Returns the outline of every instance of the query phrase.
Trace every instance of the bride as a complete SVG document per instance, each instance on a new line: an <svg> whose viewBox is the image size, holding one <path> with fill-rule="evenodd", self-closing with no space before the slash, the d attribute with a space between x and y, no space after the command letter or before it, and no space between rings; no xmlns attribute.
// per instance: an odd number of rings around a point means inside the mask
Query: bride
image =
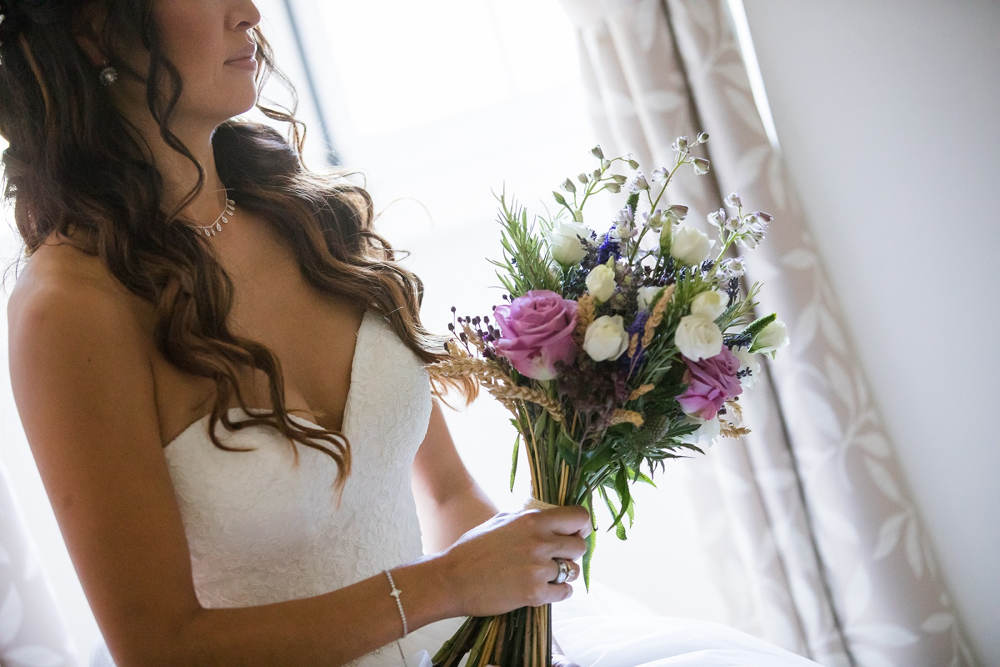
<svg viewBox="0 0 1000 667"><path fill-rule="evenodd" d="M568 599L591 524L581 506L499 513L461 464L424 365L441 357L441 344L419 322L422 282L396 263L391 246L372 229L371 200L365 189L304 169L297 120L257 102L273 60L251 0L91 0L87 2L0 0L0 132L10 142L2 161L28 261L9 300L10 374L19 415L72 560L105 641L93 664L279 664L430 665L430 658L467 615L486 615ZM579 617L564 624L565 652L554 629L555 664L635 665L816 664L723 626L681 625L654 617L626 622ZM268 126L233 119L256 105L272 119L293 123L294 146ZM473 387L456 383L468 400Z"/></svg>

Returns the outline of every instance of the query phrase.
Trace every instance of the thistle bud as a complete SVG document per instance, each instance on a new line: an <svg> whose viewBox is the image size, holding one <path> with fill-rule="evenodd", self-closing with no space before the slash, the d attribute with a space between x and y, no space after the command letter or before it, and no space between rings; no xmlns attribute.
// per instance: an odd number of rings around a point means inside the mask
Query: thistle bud
<svg viewBox="0 0 1000 667"><path fill-rule="evenodd" d="M710 164L709 160L704 158L699 157L693 159L693 169L697 175L704 175L708 173L710 168Z"/></svg>
<svg viewBox="0 0 1000 667"><path fill-rule="evenodd" d="M709 134L703 131L698 134L697 138L696 143L701 144L706 143L709 138Z"/></svg>
<svg viewBox="0 0 1000 667"><path fill-rule="evenodd" d="M575 185L569 177L563 182L562 187L567 191L575 193L576 189Z"/></svg>
<svg viewBox="0 0 1000 667"><path fill-rule="evenodd" d="M552 193L557 203L561 205L566 205L566 201L564 197L558 192L557 191L553 191Z"/></svg>
<svg viewBox="0 0 1000 667"><path fill-rule="evenodd" d="M724 203L728 206L735 208L739 208L743 205L739 196L736 192L731 193L725 198Z"/></svg>
<svg viewBox="0 0 1000 667"><path fill-rule="evenodd" d="M604 155L600 147L600 145L598 145L593 148L591 152L596 157L603 160L604 159Z"/></svg>
<svg viewBox="0 0 1000 667"><path fill-rule="evenodd" d="M681 153L686 152L688 148L688 140L686 136L677 136L675 140L672 145L672 149L676 152Z"/></svg>

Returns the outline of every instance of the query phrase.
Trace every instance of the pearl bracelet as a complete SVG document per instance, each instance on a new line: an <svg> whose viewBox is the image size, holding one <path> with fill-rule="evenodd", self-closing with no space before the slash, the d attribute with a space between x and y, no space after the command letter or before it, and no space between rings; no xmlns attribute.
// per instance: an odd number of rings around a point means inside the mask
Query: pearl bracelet
<svg viewBox="0 0 1000 667"><path fill-rule="evenodd" d="M406 617L401 603L399 597L401 591L396 587L389 570L384 570L384 571L388 578L392 588L390 595L394 597L402 620L403 628L403 637L405 637L408 633Z"/></svg>

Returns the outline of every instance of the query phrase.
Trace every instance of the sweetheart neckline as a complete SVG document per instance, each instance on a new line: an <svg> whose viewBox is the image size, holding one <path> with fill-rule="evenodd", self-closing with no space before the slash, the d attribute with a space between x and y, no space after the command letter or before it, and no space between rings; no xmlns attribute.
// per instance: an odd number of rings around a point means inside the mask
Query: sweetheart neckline
<svg viewBox="0 0 1000 667"><path fill-rule="evenodd" d="M371 309L366 309L363 314L361 323L356 333L351 368L351 373L342 421L341 432L347 438L348 421L354 392L354 387L357 381L357 369L361 338ZM172 439L162 447L163 452L170 450L174 444L199 424L210 418L210 412L194 420ZM310 420L288 412L289 419L297 419L316 428L326 428ZM240 411L249 416L260 416L249 413L240 406L234 406L227 409L227 415L235 411ZM260 408L252 407L248 410L265 413L270 412L272 408Z"/></svg>

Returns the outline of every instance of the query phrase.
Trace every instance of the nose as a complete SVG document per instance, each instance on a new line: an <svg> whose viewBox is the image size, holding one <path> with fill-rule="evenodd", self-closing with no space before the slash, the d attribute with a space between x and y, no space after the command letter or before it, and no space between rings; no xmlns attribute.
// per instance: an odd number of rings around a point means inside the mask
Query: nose
<svg viewBox="0 0 1000 667"><path fill-rule="evenodd" d="M251 29L258 25L261 19L261 13L253 2L248 0L239 3L232 15L233 19L236 23L233 30L242 30L246 31Z"/></svg>

